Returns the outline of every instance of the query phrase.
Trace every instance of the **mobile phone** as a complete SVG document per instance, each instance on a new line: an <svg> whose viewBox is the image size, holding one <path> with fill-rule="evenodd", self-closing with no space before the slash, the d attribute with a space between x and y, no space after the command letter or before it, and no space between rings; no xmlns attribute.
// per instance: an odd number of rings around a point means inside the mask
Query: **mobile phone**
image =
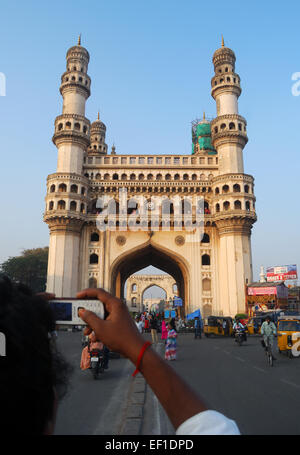
<svg viewBox="0 0 300 455"><path fill-rule="evenodd" d="M100 319L105 319L105 309L104 305L101 301L97 300L88 300L70 299L65 298L61 299L54 299L49 302L53 312L56 323L60 324L73 325L87 325L78 315L79 309L83 308L90 311L94 312Z"/></svg>

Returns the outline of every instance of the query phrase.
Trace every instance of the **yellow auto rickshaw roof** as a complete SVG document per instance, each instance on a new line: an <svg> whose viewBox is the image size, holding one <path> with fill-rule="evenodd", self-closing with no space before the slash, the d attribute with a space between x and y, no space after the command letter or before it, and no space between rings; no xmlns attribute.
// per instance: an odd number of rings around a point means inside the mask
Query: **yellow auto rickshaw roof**
<svg viewBox="0 0 300 455"><path fill-rule="evenodd" d="M278 321L281 320L297 321L300 321L300 316L280 316L279 318L278 316Z"/></svg>

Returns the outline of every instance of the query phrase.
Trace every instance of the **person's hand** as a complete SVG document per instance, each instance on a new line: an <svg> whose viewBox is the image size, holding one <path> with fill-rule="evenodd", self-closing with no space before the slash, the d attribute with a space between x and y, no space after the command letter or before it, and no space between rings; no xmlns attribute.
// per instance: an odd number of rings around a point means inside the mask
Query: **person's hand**
<svg viewBox="0 0 300 455"><path fill-rule="evenodd" d="M122 354L130 359L134 363L136 363L139 353L145 341L139 332L135 323L132 319L125 304L119 299L113 296L102 289L86 289L77 294L77 299L96 298L103 303L108 314L108 316L105 320L101 320L95 313L87 310L79 310L78 314L88 325L84 332L86 334L90 334L93 330L99 342L101 341L111 350Z"/></svg>

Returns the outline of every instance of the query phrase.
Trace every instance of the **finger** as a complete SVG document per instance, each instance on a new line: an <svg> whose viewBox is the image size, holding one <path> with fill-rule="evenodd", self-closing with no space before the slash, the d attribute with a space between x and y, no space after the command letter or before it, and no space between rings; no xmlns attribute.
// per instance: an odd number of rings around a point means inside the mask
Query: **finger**
<svg viewBox="0 0 300 455"><path fill-rule="evenodd" d="M101 331L101 329L103 325L103 321L94 313L88 310L82 309L81 308L78 312L79 317L85 322L87 323L89 328L92 329L90 332L93 330L94 331Z"/></svg>
<svg viewBox="0 0 300 455"><path fill-rule="evenodd" d="M104 290L104 289L99 288L97 289L86 289L82 291L77 294L77 299L96 298L102 302L105 306L108 311L111 311L112 307L112 305L123 305L123 302L119 299L113 296L109 293Z"/></svg>

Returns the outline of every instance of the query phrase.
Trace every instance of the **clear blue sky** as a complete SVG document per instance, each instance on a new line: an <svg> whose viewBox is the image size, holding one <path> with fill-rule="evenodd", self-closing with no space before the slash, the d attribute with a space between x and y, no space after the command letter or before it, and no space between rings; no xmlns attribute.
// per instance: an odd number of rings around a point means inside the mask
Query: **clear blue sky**
<svg viewBox="0 0 300 455"><path fill-rule="evenodd" d="M236 71L240 74L243 92L240 98L240 113L247 118L249 141L244 152L245 172L255 176L258 220L253 230L253 262L256 279L261 265L267 266L300 263L299 230L299 171L300 97L291 96L292 74L300 71L299 36L300 2L249 1L216 1L212 2L165 0L138 1L134 0L60 1L47 2L29 1L11 1L1 4L0 50L0 71L7 77L7 97L0 97L1 193L0 262L26 248L48 245L48 227L42 221L47 175L56 170L56 149L51 141L54 119L61 111L62 102L59 92L60 77L65 69L65 56L67 49L76 43L78 34L82 32L82 43L91 54L89 73L92 79L92 95L87 104L87 116L94 121L98 108L107 127L107 142L110 148L114 140L119 153L162 153L189 154L191 149L190 121L206 112L208 116L215 116L215 104L210 95L210 80L213 74L212 54L220 46L223 33L226 45L234 50L237 58Z"/></svg>

